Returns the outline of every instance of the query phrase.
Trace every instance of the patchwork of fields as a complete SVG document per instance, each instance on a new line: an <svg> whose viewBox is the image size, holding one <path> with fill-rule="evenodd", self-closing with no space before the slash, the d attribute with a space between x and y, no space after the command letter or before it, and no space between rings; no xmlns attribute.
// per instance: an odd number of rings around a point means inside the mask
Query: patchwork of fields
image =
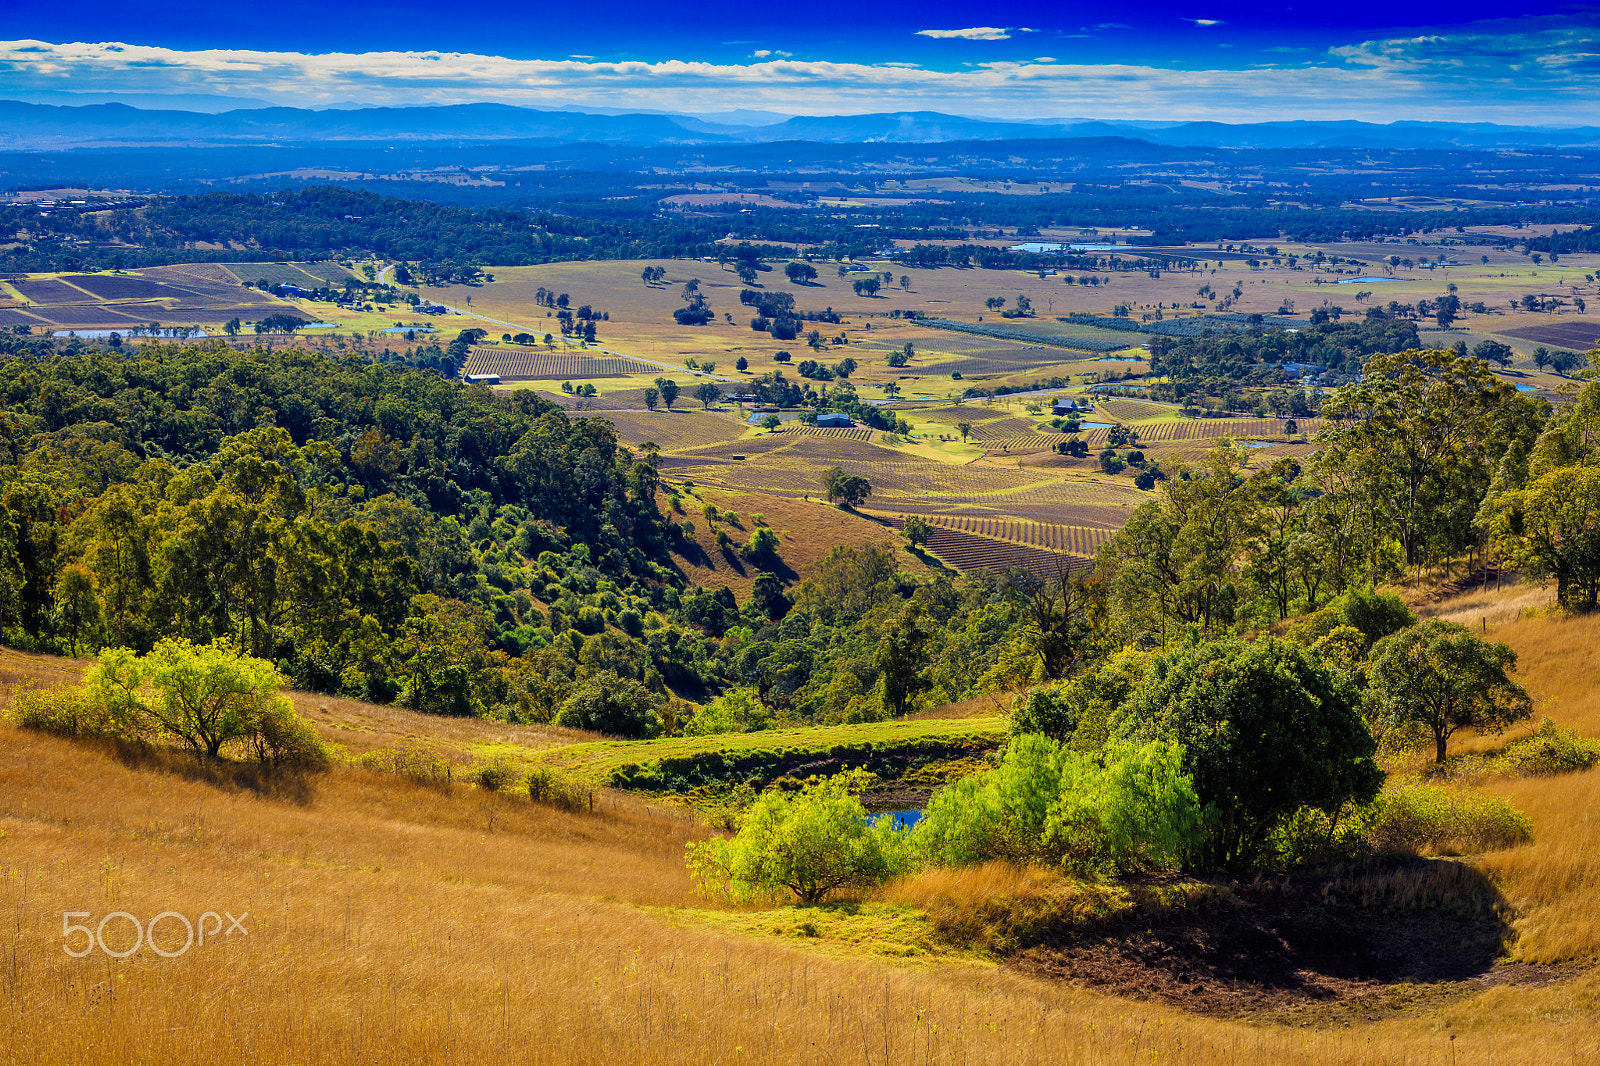
<svg viewBox="0 0 1600 1066"><path fill-rule="evenodd" d="M43 330L54 328L129 330L137 326L216 325L237 317L250 322L274 313L293 312L293 308L263 291L242 288L241 280L220 264L198 264L181 266L149 268L133 273L65 274L55 277L21 277L0 285L0 326L28 326ZM326 284L325 280L294 267L295 283L306 286ZM264 270L290 271L290 267L281 264L249 264ZM333 264L307 264L311 267L349 274ZM5 291L7 284L20 300Z"/></svg>

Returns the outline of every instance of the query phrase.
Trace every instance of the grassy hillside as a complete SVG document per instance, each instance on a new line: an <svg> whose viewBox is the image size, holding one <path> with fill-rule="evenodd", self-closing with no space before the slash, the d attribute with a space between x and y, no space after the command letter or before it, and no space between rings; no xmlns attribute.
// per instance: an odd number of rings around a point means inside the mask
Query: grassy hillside
<svg viewBox="0 0 1600 1066"><path fill-rule="evenodd" d="M957 951L938 934L956 910L1014 909L1049 889L1032 878L944 873L944 882L890 885L879 898L815 909L722 909L693 894L682 845L707 833L688 813L603 790L593 812L565 813L463 784L428 785L342 763L294 795L268 796L201 777L186 759L145 760L0 725L1 1059L18 1062L387 1061L497 1060L563 1064L619 1056L630 1062L817 1062L864 1062L1441 1063L1577 1063L1600 1053L1591 1020L1600 994L1600 770L1547 778L1483 778L1471 786L1507 796L1535 822L1534 843L1465 860L1501 892L1515 936L1508 961L1478 975L1421 986L1396 986L1284 1026L1240 1010L1196 1014L1167 1004L1116 998L1035 969ZM595 779L629 763L801 747L815 751L864 742L974 739L992 733L993 721L952 719L629 745L562 731L432 718L365 704L303 700L327 736L355 750L413 742L434 745L466 762L514 748ZM1521 675L1557 722L1600 735L1600 618L1535 617L1502 626L1497 634L1522 654ZM145 920L161 912L247 914L242 929L168 959L144 949L124 960L63 952L62 913L87 911L90 925L119 909ZM7 653L0 684L58 684L76 677L76 663ZM131 926L117 917L103 931L113 950L132 943ZM1422 879L1408 875L1388 889L1389 914ZM182 945L182 925L166 918L158 942L169 952ZM1495 751L1515 736L1469 738L1462 750ZM1434 860L1434 882L1455 862Z"/></svg>

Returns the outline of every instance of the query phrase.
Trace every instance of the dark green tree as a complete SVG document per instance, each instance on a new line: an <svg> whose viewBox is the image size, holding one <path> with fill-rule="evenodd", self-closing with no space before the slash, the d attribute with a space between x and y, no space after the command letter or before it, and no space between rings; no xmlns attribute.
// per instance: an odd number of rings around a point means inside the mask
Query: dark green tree
<svg viewBox="0 0 1600 1066"><path fill-rule="evenodd" d="M1516 653L1503 643L1483 641L1462 625L1438 619L1427 619L1379 641L1368 656L1368 671L1384 725L1391 727L1415 724L1429 731L1435 743L1436 763L1445 762L1448 739L1464 727L1496 732L1532 716L1532 702L1527 692L1509 676L1517 661Z"/></svg>
<svg viewBox="0 0 1600 1066"><path fill-rule="evenodd" d="M1126 738L1171 740L1183 745L1183 769L1191 775L1198 798L1211 811L1202 865L1247 869L1262 856L1269 834L1281 820L1308 806L1334 816L1348 803L1374 799L1384 777L1373 758L1376 745L1360 712L1360 697L1351 680L1299 644L1268 637L1251 643L1234 640L1190 644L1156 660L1149 678L1112 714L1112 735Z"/></svg>

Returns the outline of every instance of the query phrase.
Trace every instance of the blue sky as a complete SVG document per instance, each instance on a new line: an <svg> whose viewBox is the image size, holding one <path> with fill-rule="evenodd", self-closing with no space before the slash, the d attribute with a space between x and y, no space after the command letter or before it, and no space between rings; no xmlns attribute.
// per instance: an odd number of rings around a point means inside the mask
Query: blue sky
<svg viewBox="0 0 1600 1066"><path fill-rule="evenodd" d="M905 5L839 0L794 4L617 2L558 6L515 0L472 0L452 5L401 0L380 4L85 3L58 5L13 2L0 33L0 92L208 93L296 105L504 102L714 112L743 107L807 114L926 109L1018 119L1065 117L1248 120L1289 118L1444 119L1561 124L1600 123L1600 6L1530 0L1513 9L1429 0L1380 5L1159 0L1125 6L1032 0Z"/></svg>

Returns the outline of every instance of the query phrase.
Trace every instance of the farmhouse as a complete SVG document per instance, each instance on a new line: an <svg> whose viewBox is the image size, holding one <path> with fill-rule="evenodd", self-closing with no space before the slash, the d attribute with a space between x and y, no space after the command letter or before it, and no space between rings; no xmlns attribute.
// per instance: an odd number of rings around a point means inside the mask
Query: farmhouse
<svg viewBox="0 0 1600 1066"><path fill-rule="evenodd" d="M1052 408L1052 414L1058 416L1084 412L1091 409L1088 404L1080 406L1076 400L1058 398L1053 401Z"/></svg>
<svg viewBox="0 0 1600 1066"><path fill-rule="evenodd" d="M846 414L839 412L824 412L817 415L816 420L816 426L823 428L849 428L855 425L853 419Z"/></svg>
<svg viewBox="0 0 1600 1066"><path fill-rule="evenodd" d="M492 373L479 373L477 374L467 374L463 375L463 380L469 384L473 384L496 385L500 383L500 378L498 374Z"/></svg>

